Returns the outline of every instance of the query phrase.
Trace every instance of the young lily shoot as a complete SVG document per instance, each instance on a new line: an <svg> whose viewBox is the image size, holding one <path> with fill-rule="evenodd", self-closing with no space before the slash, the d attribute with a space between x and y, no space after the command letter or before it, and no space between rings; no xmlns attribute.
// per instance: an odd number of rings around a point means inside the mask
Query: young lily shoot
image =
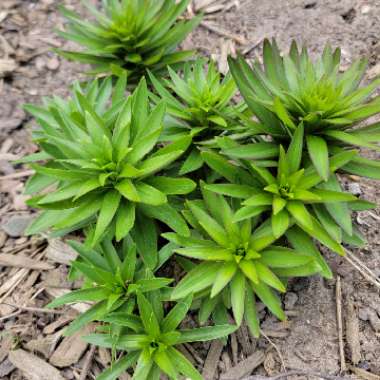
<svg viewBox="0 0 380 380"><path fill-rule="evenodd" d="M162 305L155 306L139 291L137 295L138 315L117 312L109 314L105 321L121 328L118 334L106 333L87 336L86 341L97 346L114 349L125 353L114 364L96 379L99 380L114 380L129 368L135 366L133 379L140 380L159 380L162 373L172 380L176 380L184 377L194 380L203 380L202 376L193 365L175 346L184 343L206 341L226 337L238 328L234 325L221 325L189 329L182 329L178 328L189 310L192 302L192 297L188 296L178 303L165 315L163 314Z"/></svg>
<svg viewBox="0 0 380 380"><path fill-rule="evenodd" d="M242 199L242 206L234 215L234 220L239 221L249 219L264 212L270 217L273 234L276 238L280 237L295 223L308 234L339 254L344 255L344 250L340 243L343 239L342 230L348 238L354 234L349 207L350 203L356 204L358 200L353 194L342 191L336 178L333 174L327 183L323 182L315 168L311 165L305 169L300 168L303 139L303 127L301 126L294 138L287 152L280 145L280 153L278 163L274 169L259 166L254 162L246 162L247 168L259 182L254 184L234 184L222 183L206 184L206 189L222 194ZM336 154L331 158L329 171L334 172L358 153L355 151L347 151Z"/></svg>
<svg viewBox="0 0 380 380"><path fill-rule="evenodd" d="M185 12L190 0L182 0L178 2L174 0L103 0L103 7L100 11L88 2L84 2L86 7L95 19L94 21L84 20L82 16L72 11L62 7L61 12L68 22L64 31L57 31L61 37L79 44L83 48L82 52L59 50L60 55L72 60L93 65L91 74L119 72L126 69L131 83L137 83L148 69L158 74L165 72L167 65L179 65L194 55L194 51L176 51L177 47L198 24L201 20L201 15L188 20L178 18Z"/></svg>
<svg viewBox="0 0 380 380"><path fill-rule="evenodd" d="M154 291L167 286L173 281L169 278L155 278L150 270L146 269L138 259L136 252L136 245L129 239L125 239L120 249L116 249L109 239L102 242L96 250L87 247L75 241L69 241L70 245L78 254L80 258L72 262L72 270L85 279L82 289L75 290L60 297L51 302L48 307L52 308L71 303L86 302L92 303L91 307L85 312L79 315L69 326L65 331L66 335L70 335L77 331L90 322L102 320L112 312L131 313L134 309L136 302L136 292L142 293Z"/></svg>
<svg viewBox="0 0 380 380"><path fill-rule="evenodd" d="M91 83L83 90L75 85L73 98L67 101L57 98L52 99L43 107L27 106L28 111L36 117L41 127L34 136L42 149L42 153L36 157L32 156L30 160L44 158L45 164L31 164L36 173L30 180L27 187L27 193L39 193L30 200L29 204L45 210L28 229L29 234L37 233L51 227L55 230L65 231L78 229L90 224L96 225L91 244L95 245L111 228L118 242L131 231L143 231L154 240L155 230L152 220L157 219L166 224L181 234L188 234L188 229L183 219L170 201L171 196L192 192L196 185L191 179L170 177L160 174L164 168L168 167L185 152L192 139L185 137L163 147L157 143L162 132L165 104L161 103L152 109L149 104L147 86L144 78L136 90L128 97L124 96L126 76L120 78L113 91L111 79L107 79L99 86L96 80ZM46 194L47 186L51 191Z"/></svg>
<svg viewBox="0 0 380 380"><path fill-rule="evenodd" d="M203 323L213 311L223 305L226 309L231 308L236 322L239 327L244 317L254 337L259 335L259 325L255 301L255 297L259 298L278 319L285 320L285 315L281 307L281 303L274 291L285 292L286 284L282 279L290 274L294 276L300 276L318 273L321 269L314 257L309 253L278 246L274 243L277 239L273 233L270 223L266 222L258 225L258 219L247 219L241 222L233 222L234 210L223 196L204 190L204 201L188 201L186 216L193 229L190 237L183 237L174 233L167 233L163 236L180 246L174 250L178 254L188 258L200 260L178 284L171 295L171 299L180 299L194 293L204 297L200 311L200 318Z"/></svg>
<svg viewBox="0 0 380 380"><path fill-rule="evenodd" d="M365 121L379 112L380 106L380 97L370 97L380 85L379 77L366 86L360 86L363 80L367 61L363 59L354 62L350 68L343 72L340 71L340 48L333 51L329 45L326 46L322 55L316 62L312 61L305 46L300 53L295 41L292 45L289 54L282 57L275 41L264 40L263 66L257 61L250 66L242 57L229 60L231 71L248 106L262 124L261 130L279 142L290 139L300 125L304 125L306 144L304 148L320 176L327 182L329 174L329 156L348 148L359 147L379 151L380 126L378 122L362 125ZM380 165L378 161L359 156L356 156L342 168L357 175L380 179Z"/></svg>
<svg viewBox="0 0 380 380"><path fill-rule="evenodd" d="M247 130L239 119L246 108L244 103L235 104L232 99L237 93L237 87L232 77L229 73L222 79L213 61L208 62L203 59L198 59L193 64L185 63L182 77L169 67L169 79L158 80L151 72L149 76L157 94L151 94L153 100L157 105L161 101L166 101L168 114L172 117L166 120L167 124L164 133L164 139L169 141L191 135L193 143L188 155L180 170L181 174L189 173L200 168L203 164L200 152L201 145L215 145L214 138L226 134L231 134L237 139L247 137Z"/></svg>
<svg viewBox="0 0 380 380"><path fill-rule="evenodd" d="M341 66L341 53L327 45L319 58L313 61L306 48L292 44L289 53L282 54L275 41L264 40L263 58L250 64L241 56L228 58L230 71L224 75L211 58L193 57L195 52L178 50L183 41L201 21L201 4L193 6L189 0L103 0L85 5L92 15L88 20L77 12L61 7L67 21L59 35L82 46L82 51L59 50L61 56L91 65L90 78L83 83L73 82L71 96L44 98L39 106L29 104L24 107L35 119L37 126L32 129L32 139L40 150L16 162L29 165L33 173L25 185L28 205L40 211L24 233L63 238L78 255L70 264L69 280L75 280L73 290L50 302L49 308L84 302L88 307L67 326L65 335L79 334L81 329L95 326L94 333L84 338L90 344L112 350L112 364L97 376L97 380L115 380L126 377L135 380L203 380L198 361L192 363L183 353L188 343L208 341L218 339L227 345L229 334L246 325L253 337L259 337L268 317L284 321L287 317L282 307L282 295L294 286L297 277L318 276L331 280L334 274L328 263L329 251L349 257L362 274L375 282L370 269L362 270L347 246L362 247L365 243L355 213L377 207L349 184L358 175L380 180L380 163L376 156L380 149L380 122L375 121L380 111L379 78L363 85L366 61L361 58L344 71Z"/></svg>

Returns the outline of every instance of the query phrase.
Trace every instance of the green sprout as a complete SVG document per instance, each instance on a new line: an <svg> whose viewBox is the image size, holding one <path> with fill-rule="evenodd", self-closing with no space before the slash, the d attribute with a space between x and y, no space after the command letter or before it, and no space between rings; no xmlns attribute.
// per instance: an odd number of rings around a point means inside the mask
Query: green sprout
<svg viewBox="0 0 380 380"><path fill-rule="evenodd" d="M174 0L103 0L103 10L99 10L85 2L86 7L94 17L94 21L84 20L82 16L61 6L62 15L68 20L65 31L58 31L59 36L82 45L84 50L80 52L61 50L57 52L63 56L69 59L93 65L92 74L107 73L113 72L120 73L121 69L126 70L131 83L138 82L148 69L159 74L166 70L166 65L179 65L194 55L194 51L176 51L177 47L198 24L201 20L201 15L195 17L190 20L177 20L185 11L190 0L182 0L178 3Z"/></svg>

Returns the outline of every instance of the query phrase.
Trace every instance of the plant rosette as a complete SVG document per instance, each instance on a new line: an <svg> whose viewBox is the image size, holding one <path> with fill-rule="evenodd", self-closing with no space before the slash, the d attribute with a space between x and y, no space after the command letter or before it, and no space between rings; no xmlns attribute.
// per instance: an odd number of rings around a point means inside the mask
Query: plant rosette
<svg viewBox="0 0 380 380"><path fill-rule="evenodd" d="M157 79L153 74L149 73L150 79L157 94L151 93L152 100L157 104L163 99L167 105L167 111L170 117L166 117L163 139L170 141L190 135L193 139L188 154L180 169L180 174L185 174L193 172L203 166L203 161L199 151L204 146L216 146L215 138L226 134L237 140L245 139L251 135L241 118L247 108L243 102L236 104L232 102L232 98L237 94L237 86L229 73L222 79L213 61L209 61L199 58L193 63L185 63L182 76L169 67L169 78Z"/></svg>
<svg viewBox="0 0 380 380"><path fill-rule="evenodd" d="M66 18L67 23L64 31L56 31L60 36L67 40L75 42L83 48L81 52L62 50L56 50L60 55L68 59L92 65L93 69L88 74L94 75L111 73L119 75L123 70L127 72L130 84L137 83L148 69L158 74L164 73L168 65L178 67L194 55L195 51L176 51L177 47L186 37L201 21L202 15L196 16L189 20L178 18L185 12L190 0L182 0L178 3L174 0L149 0L145 1L133 0L104 0L102 10L98 10L87 2L83 3L94 17L94 21L84 20L82 16L61 6L61 13Z"/></svg>
<svg viewBox="0 0 380 380"><path fill-rule="evenodd" d="M340 48L333 51L327 44L320 59L313 63L305 46L301 52L293 41L289 54L282 57L276 43L265 40L263 52L263 66L257 61L250 66L242 57L229 59L230 70L247 105L260 122L259 126L255 125L257 134L265 134L273 137L276 142L286 144L302 123L305 128L305 151L321 177L327 181L329 174L329 157L347 148L357 147L369 149L379 152L380 126L378 122L363 126L363 122L380 112L380 99L377 95L374 99L370 97L380 84L380 78L375 79L367 86L359 86L363 80L367 62L363 59L356 61L345 72L340 72ZM341 169L360 176L380 179L380 162L357 155Z"/></svg>
<svg viewBox="0 0 380 380"><path fill-rule="evenodd" d="M281 307L281 303L274 291L285 292L286 281L283 279L292 276L304 276L318 273L322 269L313 255L314 251L306 252L274 245L277 239L272 232L270 221L259 224L258 218L235 222L233 209L224 197L206 190L207 185L203 185L203 200L188 201L185 216L192 228L190 237L184 237L174 233L163 233L165 238L178 245L174 252L187 258L200 260L201 264L186 263L189 271L173 290L170 298L176 300L194 293L202 300L199 316L202 323L206 322L212 313L216 324L228 322L226 310L231 308L237 325L240 326L244 317L254 337L259 335L259 324L255 300L256 295L280 320L285 320L285 315Z"/></svg>
<svg viewBox="0 0 380 380"><path fill-rule="evenodd" d="M99 86L97 80L89 83L84 90L75 84L73 97L67 101L57 98L48 101L44 107L26 106L27 110L35 116L41 127L34 134L34 141L41 147L41 152L26 158L24 162L44 160L44 164L30 164L36 173L28 182L26 189L27 194L36 194L27 204L46 210L28 227L28 234L35 234L50 228L62 234L94 224L94 232L91 236L91 244L95 245L109 230L113 231L118 242L130 232L152 241L150 251L155 251L154 243L157 239L156 227L153 221L157 219L183 235L190 233L185 222L171 201L173 197L191 192L197 185L189 178L175 178L166 176L164 171L186 151L192 139L185 137L163 147L158 142L162 132L165 109L164 102L150 110L146 83L144 78L131 96L125 97L126 78L124 74L118 81L113 91L111 79L107 79ZM154 258L149 264L151 270L155 265Z"/></svg>
<svg viewBox="0 0 380 380"><path fill-rule="evenodd" d="M193 297L189 296L176 304L165 316L161 302L149 302L154 296L154 291L151 297L146 297L138 291L137 300L139 315L115 312L110 314L104 321L112 325L107 333L107 326L103 329L105 333L88 335L85 340L90 343L102 347L124 352L126 353L115 362L96 379L99 380L115 380L129 368L135 365L133 379L140 380L159 380L161 374L165 374L172 380L176 380L184 376L193 380L203 380L202 376L191 363L175 346L185 343L206 341L225 337L235 331L237 327L229 324L189 329L178 329L190 308Z"/></svg>

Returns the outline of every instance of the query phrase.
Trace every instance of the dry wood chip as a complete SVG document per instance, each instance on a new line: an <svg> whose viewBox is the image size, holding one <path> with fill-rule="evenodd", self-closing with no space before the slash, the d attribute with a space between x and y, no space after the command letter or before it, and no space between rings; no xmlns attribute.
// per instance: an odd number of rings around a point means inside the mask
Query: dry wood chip
<svg viewBox="0 0 380 380"><path fill-rule="evenodd" d="M77 332L73 335L65 338L54 352L50 358L50 363L59 368L66 367L71 365L77 363L87 349L88 343L83 340L82 337L94 331L94 325L92 324Z"/></svg>
<svg viewBox="0 0 380 380"><path fill-rule="evenodd" d="M3 335L2 333L0 344L0 362L1 362L7 357L8 353L11 349L14 343L14 338L12 334L8 333L4 333Z"/></svg>
<svg viewBox="0 0 380 380"><path fill-rule="evenodd" d="M24 376L29 380L65 380L61 375L59 371L51 365L46 362L38 357L27 352L21 349L9 352L9 359L12 364L16 367L23 372Z"/></svg>
<svg viewBox="0 0 380 380"><path fill-rule="evenodd" d="M5 58L7 59L0 59L0 77L6 74L13 72L17 68L17 64L15 60L13 59L9 59Z"/></svg>
<svg viewBox="0 0 380 380"><path fill-rule="evenodd" d="M57 343L61 336L61 332L57 332L59 333L42 338L34 339L26 343L25 348L27 348L29 351L41 353L45 358L49 358L50 356L53 352Z"/></svg>
<svg viewBox="0 0 380 380"><path fill-rule="evenodd" d="M49 244L45 251L46 257L55 262L62 264L68 265L72 261L76 259L77 253L68 245L61 240L57 238L58 239L53 239L49 240Z"/></svg>
<svg viewBox="0 0 380 380"><path fill-rule="evenodd" d="M73 320L76 316L78 314L74 311L70 310L70 311L61 316L56 320L50 324L44 327L43 332L45 334L49 335L53 333L59 328L67 324Z"/></svg>
<svg viewBox="0 0 380 380"><path fill-rule="evenodd" d="M0 379L5 379L5 376L9 375L15 368L15 366L8 360L10 359L5 359L0 365Z"/></svg>
<svg viewBox="0 0 380 380"><path fill-rule="evenodd" d="M346 338L347 342L351 355L351 362L356 365L360 362L361 358L360 342L359 335L359 320L356 313L354 305L352 300L348 300L347 305L346 328Z"/></svg>
<svg viewBox="0 0 380 380"><path fill-rule="evenodd" d="M365 370L353 366L349 366L349 369L356 375L361 379L368 380L380 380L380 376L373 374Z"/></svg>
<svg viewBox="0 0 380 380"><path fill-rule="evenodd" d="M40 261L34 260L24 255L0 254L0 266L7 266L12 267L25 268L37 270L50 270L54 268L54 266L48 263Z"/></svg>
<svg viewBox="0 0 380 380"><path fill-rule="evenodd" d="M220 356L223 350L224 345L223 341L219 340L214 340L211 344L203 369L202 374L205 380L210 380L214 379L214 378L217 368L219 361Z"/></svg>
<svg viewBox="0 0 380 380"><path fill-rule="evenodd" d="M17 285L24 277L29 271L28 269L21 269L18 271L4 282L0 288L0 296L1 296L9 291ZM1 298L0 303L2 300Z"/></svg>
<svg viewBox="0 0 380 380"><path fill-rule="evenodd" d="M256 368L264 362L265 356L264 351L256 351L256 352L239 363L237 366L233 367L225 373L221 375L220 380L238 380L248 375Z"/></svg>

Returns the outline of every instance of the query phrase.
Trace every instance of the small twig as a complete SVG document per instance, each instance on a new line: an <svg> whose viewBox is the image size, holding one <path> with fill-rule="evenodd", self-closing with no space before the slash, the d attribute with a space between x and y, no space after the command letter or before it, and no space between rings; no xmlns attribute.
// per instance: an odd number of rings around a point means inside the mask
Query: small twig
<svg viewBox="0 0 380 380"><path fill-rule="evenodd" d="M21 315L22 310L18 310L16 311L11 314L5 315L7 316L0 317L0 322L4 321L11 318L18 316L20 313Z"/></svg>
<svg viewBox="0 0 380 380"><path fill-rule="evenodd" d="M271 377L267 377L259 375L255 375L244 378L243 380L276 380L283 379L287 378L291 376L310 376L320 378L327 380L350 380L350 378L324 374L312 371L300 370L294 369L296 370L291 370Z"/></svg>
<svg viewBox="0 0 380 380"><path fill-rule="evenodd" d="M92 345L89 351L86 356L83 366L80 376L79 380L86 380L88 373L90 369L95 352L96 348L96 346Z"/></svg>
<svg viewBox="0 0 380 380"><path fill-rule="evenodd" d="M372 277L375 281L377 281L380 283L377 276L371 270L352 252L346 249L346 254L360 266L363 270L367 272L368 275Z"/></svg>
<svg viewBox="0 0 380 380"><path fill-rule="evenodd" d="M336 303L337 315L338 337L339 343L340 365L340 372L342 373L346 371L346 367L344 349L343 332L342 309L342 300L341 279L339 275L337 276L336 287Z"/></svg>
<svg viewBox="0 0 380 380"><path fill-rule="evenodd" d="M347 255L343 257L353 266L353 267L361 273L363 277L378 288L380 289L380 282L377 278L375 274L367 267L353 254L351 252L346 250Z"/></svg>
<svg viewBox="0 0 380 380"><path fill-rule="evenodd" d="M262 43L263 39L264 38L261 38L259 39L253 43L247 46L242 52L243 55L246 56L248 54Z"/></svg>
<svg viewBox="0 0 380 380"><path fill-rule="evenodd" d="M282 370L285 371L287 370L283 357L280 350L279 349L275 343L261 330L260 331L261 335L263 335L276 351L280 359L281 363Z"/></svg>
<svg viewBox="0 0 380 380"><path fill-rule="evenodd" d="M8 175L2 176L0 177L0 181L3 180L13 179L30 176L31 175L35 173L34 170L28 170L24 171L10 174Z"/></svg>
<svg viewBox="0 0 380 380"><path fill-rule="evenodd" d="M12 303L4 302L0 302L0 304L6 305L12 307L19 309L21 311L26 311L35 313L54 314L62 314L65 312L61 311L48 309L33 307L32 307L17 305Z"/></svg>
<svg viewBox="0 0 380 380"><path fill-rule="evenodd" d="M204 21L199 24L203 27L214 33L219 35L233 40L237 43L241 45L245 45L246 41L244 37L236 35L227 31L223 29L217 25L211 24Z"/></svg>

